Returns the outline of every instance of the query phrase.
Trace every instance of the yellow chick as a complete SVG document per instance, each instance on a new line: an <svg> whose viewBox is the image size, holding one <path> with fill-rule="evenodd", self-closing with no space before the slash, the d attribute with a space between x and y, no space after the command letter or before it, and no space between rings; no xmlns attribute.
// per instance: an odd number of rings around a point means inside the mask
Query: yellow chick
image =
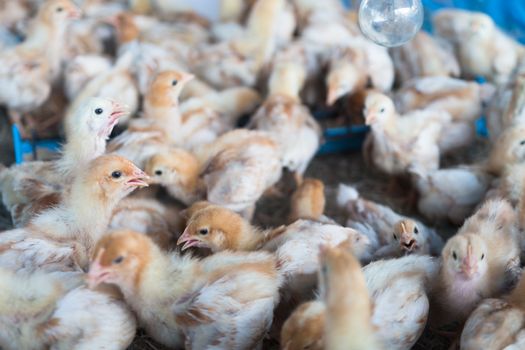
<svg viewBox="0 0 525 350"><path fill-rule="evenodd" d="M102 283L116 284L120 289L126 301L136 313L140 322L154 339L167 346L177 347L205 348L212 345L220 348L237 349L248 349L257 348L262 341L272 322L273 310L279 299L279 278L274 257L267 253L219 253L202 260L163 253L147 236L130 231L115 231L107 235L97 243L88 274L89 286L94 287ZM232 328L232 322L238 326Z"/></svg>
<svg viewBox="0 0 525 350"><path fill-rule="evenodd" d="M325 220L324 213L326 201L324 191L324 185L322 181L314 178L305 178L292 195L290 212L288 221L291 223L299 219L304 219L308 220L321 221Z"/></svg>
<svg viewBox="0 0 525 350"><path fill-rule="evenodd" d="M517 125L506 129L501 133L493 144L486 163L484 164L488 172L497 176L502 174L506 166L522 162L525 158L525 127Z"/></svg>

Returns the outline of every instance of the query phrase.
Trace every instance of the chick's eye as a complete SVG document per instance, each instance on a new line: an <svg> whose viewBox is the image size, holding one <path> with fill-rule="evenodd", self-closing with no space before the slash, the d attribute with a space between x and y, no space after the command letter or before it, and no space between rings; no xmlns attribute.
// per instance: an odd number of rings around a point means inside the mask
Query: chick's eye
<svg viewBox="0 0 525 350"><path fill-rule="evenodd" d="M523 141L520 141L520 145L525 145L525 140L521 140Z"/></svg>
<svg viewBox="0 0 525 350"><path fill-rule="evenodd" d="M114 171L111 173L111 177L116 179L120 178L122 174L121 171L116 170L118 171Z"/></svg>
<svg viewBox="0 0 525 350"><path fill-rule="evenodd" d="M173 80L172 82L172 86L176 86L178 83L178 81L177 80Z"/></svg>
<svg viewBox="0 0 525 350"><path fill-rule="evenodd" d="M385 108L381 108L379 111L380 113L384 113L385 112Z"/></svg>
<svg viewBox="0 0 525 350"><path fill-rule="evenodd" d="M484 253L481 255L481 260L483 260L485 256Z"/></svg>
<svg viewBox="0 0 525 350"><path fill-rule="evenodd" d="M397 236L394 232L393 237L396 241L397 240Z"/></svg>
<svg viewBox="0 0 525 350"><path fill-rule="evenodd" d="M203 228L199 230L199 234L203 235L207 235L208 234L208 230L207 228Z"/></svg>
<svg viewBox="0 0 525 350"><path fill-rule="evenodd" d="M159 175L158 176L162 175L163 171L162 173L162 170L156 170L155 173L155 175Z"/></svg>
<svg viewBox="0 0 525 350"><path fill-rule="evenodd" d="M419 231L417 227L414 228L414 233L417 234L419 233Z"/></svg>
<svg viewBox="0 0 525 350"><path fill-rule="evenodd" d="M58 7L56 10L56 12L62 12L63 10L63 8L62 7Z"/></svg>
<svg viewBox="0 0 525 350"><path fill-rule="evenodd" d="M124 257L123 256L119 256L113 260L112 263L115 264L120 264L124 259Z"/></svg>
<svg viewBox="0 0 525 350"><path fill-rule="evenodd" d="M454 253L452 255L454 260L457 260L457 256L456 252L452 252Z"/></svg>
<svg viewBox="0 0 525 350"><path fill-rule="evenodd" d="M98 108L94 110L95 114L99 115L103 113L103 109L102 108Z"/></svg>

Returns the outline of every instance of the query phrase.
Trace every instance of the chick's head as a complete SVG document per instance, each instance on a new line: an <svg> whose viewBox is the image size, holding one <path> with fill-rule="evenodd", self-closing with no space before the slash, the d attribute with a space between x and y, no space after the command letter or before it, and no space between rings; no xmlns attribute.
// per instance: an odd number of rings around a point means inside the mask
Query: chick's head
<svg viewBox="0 0 525 350"><path fill-rule="evenodd" d="M193 75L182 71L169 70L161 72L156 76L146 96L147 101L151 104L158 107L169 107L178 101L181 92L185 85L195 77Z"/></svg>
<svg viewBox="0 0 525 350"><path fill-rule="evenodd" d="M506 129L498 138L494 144L490 152L488 164L490 171L496 174L501 174L507 165L515 164L525 160L525 127L519 126L514 126Z"/></svg>
<svg viewBox="0 0 525 350"><path fill-rule="evenodd" d="M475 234L463 234L455 236L448 241L442 252L443 266L452 277L458 280L474 280L483 276L486 272L488 268L487 259L487 248L482 238Z"/></svg>
<svg viewBox="0 0 525 350"><path fill-rule="evenodd" d="M153 243L147 236L133 231L125 230L118 230L108 234L98 241L95 247L87 277L88 284L90 288L94 288L102 283L114 284L123 289L136 287L140 280L142 271L151 258Z"/></svg>
<svg viewBox="0 0 525 350"><path fill-rule="evenodd" d="M235 249L240 240L243 233L249 226L241 216L231 210L217 206L212 205L202 209L193 214L185 230L178 240L177 245L183 244L182 251L191 247L209 248L214 252L230 249Z"/></svg>
<svg viewBox="0 0 525 350"><path fill-rule="evenodd" d="M390 116L396 113L395 108L393 101L387 96L381 93L377 92L369 92L365 100L365 108L364 113L365 117L365 121L367 125L372 125L376 123L380 123L388 119L389 115Z"/></svg>
<svg viewBox="0 0 525 350"><path fill-rule="evenodd" d="M182 149L171 149L171 150L157 154L150 158L147 163L145 169L147 174L151 177L150 182L154 184L182 186L187 186L197 179L200 171L200 165L197 159L190 153Z"/></svg>
<svg viewBox="0 0 525 350"><path fill-rule="evenodd" d="M398 222L394 225L394 229L393 236L394 240L399 243L401 250L407 253L412 253L416 251L421 248L422 240L420 229L415 221L410 219L403 219Z"/></svg>
<svg viewBox="0 0 525 350"><path fill-rule="evenodd" d="M93 160L89 165L88 171L80 179L88 191L98 194L102 199L111 202L117 202L138 187L144 187L148 186L146 180L148 179L147 175L130 161L122 157L115 155L103 155Z"/></svg>
<svg viewBox="0 0 525 350"><path fill-rule="evenodd" d="M80 18L81 13L77 6L73 2L69 0L49 0L43 4L38 13L38 17L46 22L51 24L62 23L66 23L70 20Z"/></svg>
<svg viewBox="0 0 525 350"><path fill-rule="evenodd" d="M108 99L95 97L90 99L77 110L73 115L71 134L79 134L79 137L95 134L99 136L99 137L108 138L115 125L118 123L119 118L129 113L127 107L115 101Z"/></svg>

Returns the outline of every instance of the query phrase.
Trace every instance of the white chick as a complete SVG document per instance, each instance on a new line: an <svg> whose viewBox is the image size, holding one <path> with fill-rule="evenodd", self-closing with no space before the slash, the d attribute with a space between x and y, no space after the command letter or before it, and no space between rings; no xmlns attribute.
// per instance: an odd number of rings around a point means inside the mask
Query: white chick
<svg viewBox="0 0 525 350"><path fill-rule="evenodd" d="M435 259L427 256L407 256L401 258L374 262L364 267L363 272L373 307L371 321L374 330L374 335L381 346L386 349L409 349L414 345L424 330L429 312L428 287L429 283L438 273L439 265ZM314 349L323 349L327 339L323 339L323 334L315 329L323 329L327 321L326 307L319 300L299 307L284 325L281 340L282 346L286 349L309 349L312 344ZM316 338L316 335L320 335L322 339Z"/></svg>
<svg viewBox="0 0 525 350"><path fill-rule="evenodd" d="M444 126L450 122L450 114L440 111L431 111L415 112L401 118L397 113L391 99L385 95L371 91L367 96L365 102L365 116L366 124L371 126L372 131L368 137L371 143L371 158L374 165L384 172L390 174L404 174L412 163L429 170L436 170L439 166L440 147L438 146Z"/></svg>
<svg viewBox="0 0 525 350"><path fill-rule="evenodd" d="M74 58L67 63L64 73L64 87L66 95L70 101L74 100L75 98L87 83L97 75L102 74L110 69L111 63L109 59L103 56L93 55L82 55Z"/></svg>
<svg viewBox="0 0 525 350"><path fill-rule="evenodd" d="M111 349L116 350L123 349L130 345L134 337L136 329L135 318L125 305L110 295L78 286L82 283L82 274L75 274L35 272L31 274L15 274L0 267L0 284L2 292L0 296L0 344L5 350L26 349Z"/></svg>
<svg viewBox="0 0 525 350"><path fill-rule="evenodd" d="M302 64L291 61L275 62L269 82L269 95L264 103L253 116L250 122L250 126L258 130L266 131L274 135L281 148L283 166L295 174L297 183L300 184L302 177L309 163L314 156L320 144L321 128L306 106L301 103L299 94L304 82L306 72ZM290 138L290 135L296 135L296 138Z"/></svg>
<svg viewBox="0 0 525 350"><path fill-rule="evenodd" d="M458 61L454 55L453 48L449 43L439 38L435 38L423 31L419 31L411 41L399 47L391 49L392 57L398 78L403 83L417 77L422 77L441 76L446 77L451 76L455 77L459 76L460 70Z"/></svg>
<svg viewBox="0 0 525 350"><path fill-rule="evenodd" d="M440 236L432 229L420 222L394 212L390 207L362 198L354 187L342 184L340 184L338 189L337 200L339 206L344 208L348 216L347 226L355 228L365 234L375 245L377 250L375 257L394 257L407 254L432 255L439 255L443 246L443 242Z"/></svg>
<svg viewBox="0 0 525 350"><path fill-rule="evenodd" d="M458 167L428 171L413 166L409 170L412 176L412 181L419 194L418 205L418 209L420 213L433 222L439 222L444 220L448 220L457 225L461 225L467 217L471 215L484 198L492 183L493 177L485 171L483 167L477 166L462 166Z"/></svg>
<svg viewBox="0 0 525 350"><path fill-rule="evenodd" d="M130 231L116 231L105 236L97 245L90 267L88 278L91 288L103 282L117 285L147 331L153 338L167 346L203 349L213 345L219 348L238 349L251 349L259 346L271 324L273 316L273 310L279 299L279 279L275 261L270 254L261 252L255 253L222 253L200 260L162 252L146 236Z"/></svg>
<svg viewBox="0 0 525 350"><path fill-rule="evenodd" d="M510 204L503 200L489 200L472 216L465 223L456 235L447 242L442 254L442 264L439 276L435 283L433 294L435 311L432 317L435 325L443 325L454 322L464 322L469 315L476 307L483 298L493 297L503 293L508 286L510 276L519 264L520 245L517 227L517 216Z"/></svg>

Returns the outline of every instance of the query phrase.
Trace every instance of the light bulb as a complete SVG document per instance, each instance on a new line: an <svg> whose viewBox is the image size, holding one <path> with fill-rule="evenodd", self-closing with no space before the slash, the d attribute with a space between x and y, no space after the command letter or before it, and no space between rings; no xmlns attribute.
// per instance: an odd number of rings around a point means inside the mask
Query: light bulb
<svg viewBox="0 0 525 350"><path fill-rule="evenodd" d="M380 45L388 47L400 46L413 38L422 26L423 20L423 8L421 0L362 0L359 9L359 25L363 34L371 40Z"/></svg>

